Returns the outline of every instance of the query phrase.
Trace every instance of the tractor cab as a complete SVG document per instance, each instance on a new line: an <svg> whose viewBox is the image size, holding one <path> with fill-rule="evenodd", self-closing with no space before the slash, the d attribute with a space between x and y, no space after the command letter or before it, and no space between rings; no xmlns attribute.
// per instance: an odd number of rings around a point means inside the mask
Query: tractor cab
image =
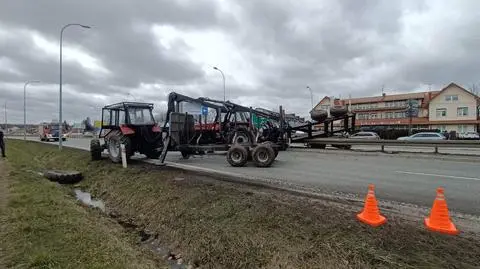
<svg viewBox="0 0 480 269"><path fill-rule="evenodd" d="M92 158L96 159L101 157L101 153L104 149L108 150L109 156L112 161L117 162L121 162L121 156L120 145L124 144L127 158L130 158L136 152L143 154L150 158L158 158L161 152L162 144L162 140L161 129L156 123L153 116L153 104L149 103L129 102L123 102L105 106L102 110L102 117L101 128L99 138L91 141L91 146ZM100 139L104 139L105 143L101 146Z"/></svg>

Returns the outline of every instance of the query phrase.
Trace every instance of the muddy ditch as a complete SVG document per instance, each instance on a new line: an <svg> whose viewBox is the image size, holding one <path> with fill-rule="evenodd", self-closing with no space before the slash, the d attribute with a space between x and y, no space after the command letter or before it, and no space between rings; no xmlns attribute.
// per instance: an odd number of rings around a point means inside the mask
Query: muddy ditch
<svg viewBox="0 0 480 269"><path fill-rule="evenodd" d="M124 228L125 232L135 235L137 238L137 244L142 248L149 250L155 255L162 258L169 265L171 269L193 269L200 268L197 262L186 262L180 253L175 253L168 249L161 241L158 234L148 230L136 224L134 219L122 215L117 212L109 210L101 199L93 199L90 193L77 188L76 187L73 191L78 202L87 207L100 210L102 213L115 221Z"/></svg>

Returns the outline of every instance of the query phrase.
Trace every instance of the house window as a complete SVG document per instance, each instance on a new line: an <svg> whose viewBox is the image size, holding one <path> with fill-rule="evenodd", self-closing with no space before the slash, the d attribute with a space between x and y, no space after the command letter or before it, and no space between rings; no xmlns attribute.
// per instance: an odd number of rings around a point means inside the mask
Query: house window
<svg viewBox="0 0 480 269"><path fill-rule="evenodd" d="M405 118L405 112L395 112L395 118Z"/></svg>
<svg viewBox="0 0 480 269"><path fill-rule="evenodd" d="M370 119L376 119L377 118L377 114L376 113L372 113L371 115L370 113Z"/></svg>
<svg viewBox="0 0 480 269"><path fill-rule="evenodd" d="M446 95L445 97L445 101L458 101L458 95Z"/></svg>
<svg viewBox="0 0 480 269"><path fill-rule="evenodd" d="M393 118L393 112L387 112L385 118L389 119Z"/></svg>
<svg viewBox="0 0 480 269"><path fill-rule="evenodd" d="M466 133L468 130L468 126L466 125L458 125L458 132L461 133Z"/></svg>
<svg viewBox="0 0 480 269"><path fill-rule="evenodd" d="M447 129L445 125L440 125L442 126L438 126L438 129L442 132L447 131Z"/></svg>
<svg viewBox="0 0 480 269"><path fill-rule="evenodd" d="M457 110L457 116L468 116L468 107L458 107Z"/></svg>
<svg viewBox="0 0 480 269"><path fill-rule="evenodd" d="M447 115L447 109L445 108L438 108L440 109L436 109L436 116L437 118L446 117Z"/></svg>

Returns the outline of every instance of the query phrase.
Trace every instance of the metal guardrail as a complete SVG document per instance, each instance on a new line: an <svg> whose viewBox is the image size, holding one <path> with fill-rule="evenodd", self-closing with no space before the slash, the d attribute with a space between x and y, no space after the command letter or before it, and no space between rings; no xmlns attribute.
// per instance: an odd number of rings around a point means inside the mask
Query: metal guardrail
<svg viewBox="0 0 480 269"><path fill-rule="evenodd" d="M435 147L435 153L438 153L438 148L480 148L480 140L471 141L473 140L420 140L416 141L400 140L373 140L365 139L344 139L322 138L317 138L313 139L309 139L306 143L312 145L340 145L344 146L363 145L379 146L383 152L385 146L392 146L415 147Z"/></svg>

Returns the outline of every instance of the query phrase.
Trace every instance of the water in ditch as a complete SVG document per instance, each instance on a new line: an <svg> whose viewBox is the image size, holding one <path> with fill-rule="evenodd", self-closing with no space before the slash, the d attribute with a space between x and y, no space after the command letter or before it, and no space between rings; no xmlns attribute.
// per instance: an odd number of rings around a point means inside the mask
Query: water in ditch
<svg viewBox="0 0 480 269"><path fill-rule="evenodd" d="M102 212L105 212L105 205L103 201L99 200L92 199L91 194L87 192L83 192L83 191L79 189L75 189L74 191L77 199L81 201L84 204L95 208L99 208Z"/></svg>

